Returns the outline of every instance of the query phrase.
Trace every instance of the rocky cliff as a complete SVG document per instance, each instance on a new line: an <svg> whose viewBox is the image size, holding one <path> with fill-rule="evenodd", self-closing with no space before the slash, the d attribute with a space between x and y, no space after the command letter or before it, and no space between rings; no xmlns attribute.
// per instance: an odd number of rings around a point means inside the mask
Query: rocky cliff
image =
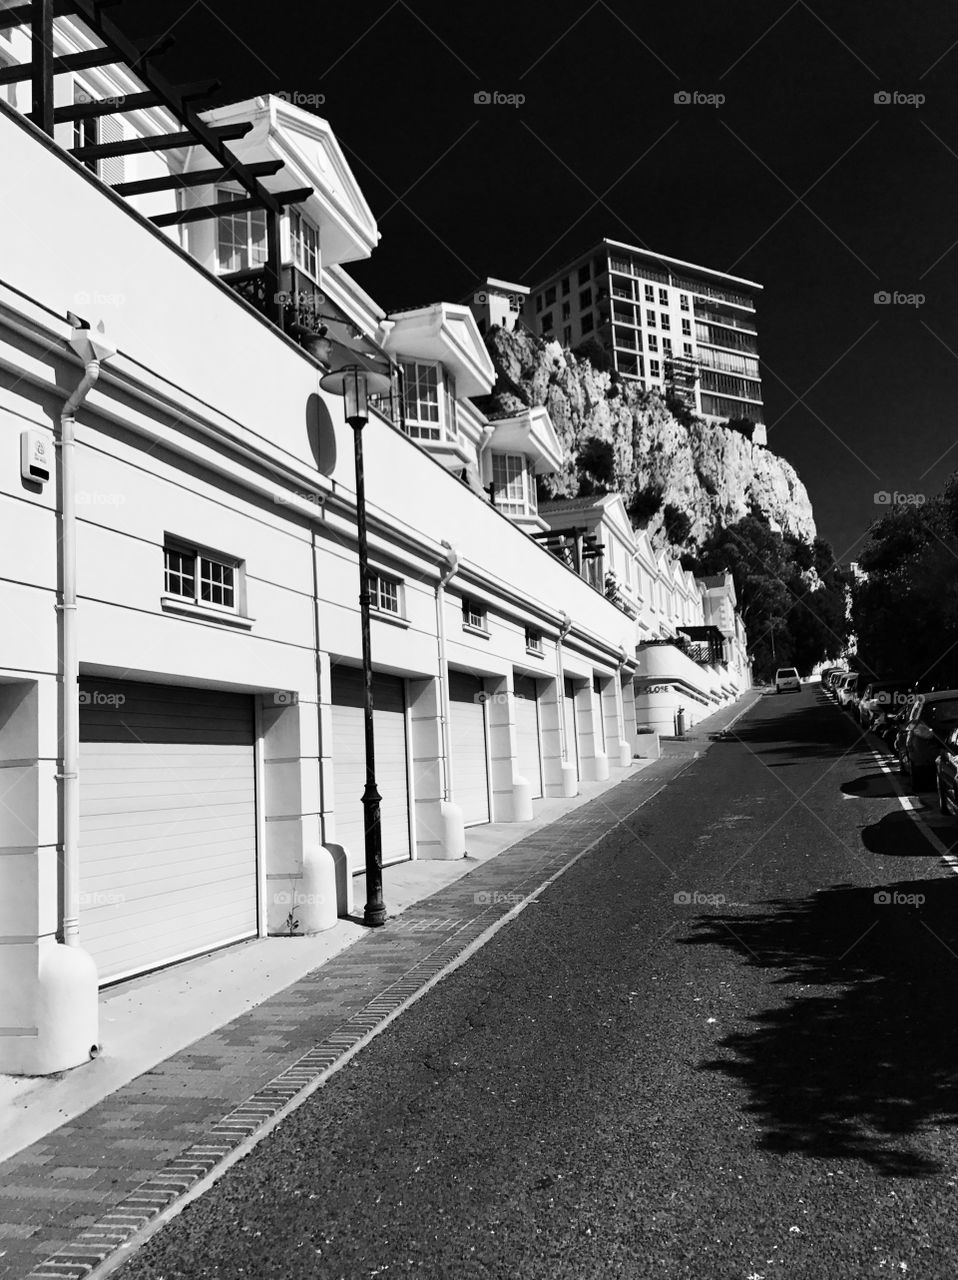
<svg viewBox="0 0 958 1280"><path fill-rule="evenodd" d="M700 544L714 529L732 524L756 508L783 531L811 542L816 533L812 508L805 488L792 465L733 429L710 426L692 417L680 422L657 395L639 391L632 384L563 349L557 342L544 343L528 334L496 328L486 338L497 373L497 386L482 406L492 417L513 413L527 406L546 405L566 454L563 472L544 481L552 497L577 494L582 478L621 491L637 525L645 524L656 548L667 544L666 507L686 513L690 526L680 542L681 548ZM591 462L597 458L611 465L611 474L599 477Z"/></svg>

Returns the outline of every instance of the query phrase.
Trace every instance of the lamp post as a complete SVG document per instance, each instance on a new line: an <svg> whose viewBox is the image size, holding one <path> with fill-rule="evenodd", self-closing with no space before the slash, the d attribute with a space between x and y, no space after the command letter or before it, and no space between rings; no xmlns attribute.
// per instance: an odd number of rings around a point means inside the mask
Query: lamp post
<svg viewBox="0 0 958 1280"><path fill-rule="evenodd" d="M366 778L362 801L364 809L364 844L367 901L364 910L364 924L373 927L383 926L387 917L383 897L382 874L381 796L376 785L373 686L370 627L370 608L371 604L366 516L362 430L368 420L367 395L387 392L391 385L389 376L354 362L324 376L319 382L323 390L343 395L345 400L345 416L354 433L354 444L360 595L362 662L364 693L365 766Z"/></svg>

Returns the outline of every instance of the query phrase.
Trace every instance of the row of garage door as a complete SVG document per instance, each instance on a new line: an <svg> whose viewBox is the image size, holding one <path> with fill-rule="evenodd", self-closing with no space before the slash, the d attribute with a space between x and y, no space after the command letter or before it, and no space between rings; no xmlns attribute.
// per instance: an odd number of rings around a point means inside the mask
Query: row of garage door
<svg viewBox="0 0 958 1280"><path fill-rule="evenodd" d="M115 681L81 681L80 924L82 941L97 963L102 981L115 981L259 933L254 703L248 696L216 691ZM401 679L378 675L374 679L376 763L380 794L384 863L411 857L409 762L405 686ZM358 669L336 667L332 683L333 772L338 840L350 851L353 872L363 871L363 793L365 782L362 675ZM455 799L468 826L487 823L491 817L487 724L481 680L465 672L449 672L450 741ZM533 678L516 677L517 769L531 784L534 797L543 795L538 699ZM566 684L563 706L570 758L579 762L571 681Z"/></svg>

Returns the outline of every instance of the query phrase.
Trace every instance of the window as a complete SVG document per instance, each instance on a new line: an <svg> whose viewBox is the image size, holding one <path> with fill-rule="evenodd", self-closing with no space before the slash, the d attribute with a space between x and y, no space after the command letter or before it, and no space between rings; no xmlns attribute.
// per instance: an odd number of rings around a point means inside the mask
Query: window
<svg viewBox="0 0 958 1280"><path fill-rule="evenodd" d="M563 320L569 319L571 315L571 305L568 301L561 303L561 316Z"/></svg>
<svg viewBox="0 0 958 1280"><path fill-rule="evenodd" d="M589 283L591 277L589 264L585 264L578 270L578 281L580 285L587 284Z"/></svg>
<svg viewBox="0 0 958 1280"><path fill-rule="evenodd" d="M650 371L650 377L656 378L660 378L660 361L653 359L649 361Z"/></svg>
<svg viewBox="0 0 958 1280"><path fill-rule="evenodd" d="M543 295L538 293L536 300L536 310L541 311L543 307Z"/></svg>
<svg viewBox="0 0 958 1280"><path fill-rule="evenodd" d="M591 312L588 312L581 317L581 327L582 333L586 333L592 331L594 327L594 320Z"/></svg>
<svg viewBox="0 0 958 1280"><path fill-rule="evenodd" d="M458 416L455 378L453 374L446 372L444 382L444 395L447 435L452 438L458 435Z"/></svg>
<svg viewBox="0 0 958 1280"><path fill-rule="evenodd" d="M659 288L659 302L660 306L668 306L668 293L666 288Z"/></svg>
<svg viewBox="0 0 958 1280"><path fill-rule="evenodd" d="M164 549L164 593L198 605L205 605L224 610L235 611L239 571L239 564L187 546L167 545Z"/></svg>
<svg viewBox="0 0 958 1280"><path fill-rule="evenodd" d="M661 327L665 330L670 330L670 316L666 313L662 313L661 318Z"/></svg>
<svg viewBox="0 0 958 1280"><path fill-rule="evenodd" d="M570 348L572 340L572 331L571 326L565 326L562 331L562 345Z"/></svg>
<svg viewBox="0 0 958 1280"><path fill-rule="evenodd" d="M541 632L533 628L525 627L525 644L527 651L538 653L542 653L542 636Z"/></svg>
<svg viewBox="0 0 958 1280"><path fill-rule="evenodd" d="M691 324L689 319L685 319L683 318L681 322L682 332L685 335L691 336Z"/></svg>
<svg viewBox="0 0 958 1280"><path fill-rule="evenodd" d="M317 228L297 211L292 210L289 219L292 259L306 273L318 281L320 269L319 236Z"/></svg>
<svg viewBox="0 0 958 1280"><path fill-rule="evenodd" d="M407 433L414 438L440 439L440 424L438 367L433 364L402 361L401 365L403 373L404 406Z"/></svg>
<svg viewBox="0 0 958 1280"><path fill-rule="evenodd" d="M648 338L648 350L651 352L658 352L658 339L656 335L652 334Z"/></svg>
<svg viewBox="0 0 958 1280"><path fill-rule="evenodd" d="M566 277L562 279L561 288L562 296L568 295L570 292L570 283L571 285L570 277Z"/></svg>
<svg viewBox="0 0 958 1280"><path fill-rule="evenodd" d="M591 289L586 289L581 291L579 297L579 303L580 309L584 310L591 306L592 302L592 293Z"/></svg>
<svg viewBox="0 0 958 1280"><path fill-rule="evenodd" d="M556 300L556 290L555 286L545 289L544 301L545 305L549 306L554 304Z"/></svg>
<svg viewBox="0 0 958 1280"><path fill-rule="evenodd" d="M226 273L253 270L265 264L267 257L266 230L266 210L250 210L222 216L217 219L217 255L219 271ZM223 202L239 198L242 192L220 187L217 191L217 202Z"/></svg>
<svg viewBox="0 0 958 1280"><path fill-rule="evenodd" d="M523 455L505 454L493 454L493 480L496 506L507 515L524 515L537 509L534 477L531 472L528 461Z"/></svg>
<svg viewBox="0 0 958 1280"><path fill-rule="evenodd" d="M370 586L371 608L399 617L403 617L403 587L401 581L389 578L379 574L370 574Z"/></svg>
<svg viewBox="0 0 958 1280"><path fill-rule="evenodd" d="M550 310L541 317L541 324L540 326L543 333L552 332L554 323L553 314Z"/></svg>
<svg viewBox="0 0 958 1280"><path fill-rule="evenodd" d="M653 286L647 282L644 286L644 297L647 302L653 302L655 297Z"/></svg>
<svg viewBox="0 0 958 1280"><path fill-rule="evenodd" d="M672 355L672 340L668 337L664 337L662 343L663 352L668 355Z"/></svg>
<svg viewBox="0 0 958 1280"><path fill-rule="evenodd" d="M656 312L649 308L646 312L646 322L649 327L656 327L657 320L656 319Z"/></svg>
<svg viewBox="0 0 958 1280"><path fill-rule="evenodd" d="M462 600L462 608L463 626L483 631L487 631L487 615L485 607L478 602L467 597Z"/></svg>
<svg viewBox="0 0 958 1280"><path fill-rule="evenodd" d="M680 309L684 311L689 311L690 309L689 297L685 294L680 294Z"/></svg>
<svg viewBox="0 0 958 1280"><path fill-rule="evenodd" d="M98 140L98 121L96 117L76 119L73 124L73 148L97 145ZM78 82L74 81L73 92L73 101L75 105L90 103L94 100L94 95L82 87ZM97 173L97 160L86 160L82 163L93 173Z"/></svg>
<svg viewBox="0 0 958 1280"><path fill-rule="evenodd" d="M692 344L684 341L683 346L683 351L684 355L688 356L692 356Z"/></svg>

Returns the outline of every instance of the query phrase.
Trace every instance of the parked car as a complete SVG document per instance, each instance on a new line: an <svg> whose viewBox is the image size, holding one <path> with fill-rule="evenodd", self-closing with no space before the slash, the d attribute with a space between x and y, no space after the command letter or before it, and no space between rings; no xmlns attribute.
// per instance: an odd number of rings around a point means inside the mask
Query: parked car
<svg viewBox="0 0 958 1280"><path fill-rule="evenodd" d="M888 718L889 713L895 714L904 708L910 686L908 681L900 680L871 681L862 691L857 710L859 720L863 728L877 732Z"/></svg>
<svg viewBox="0 0 958 1280"><path fill-rule="evenodd" d="M939 754L936 761L936 776L939 811L944 814L958 814L958 726L948 736L943 749Z"/></svg>
<svg viewBox="0 0 958 1280"><path fill-rule="evenodd" d="M844 707L850 707L859 679L859 672L848 672L837 679L834 686L837 702Z"/></svg>
<svg viewBox="0 0 958 1280"><path fill-rule="evenodd" d="M796 668L792 667L778 668L775 677L775 687L776 693L790 691L801 692L801 680Z"/></svg>
<svg viewBox="0 0 958 1280"><path fill-rule="evenodd" d="M832 665L822 669L819 674L819 679L823 689L827 687L828 679L834 674L845 671L846 668L836 665Z"/></svg>
<svg viewBox="0 0 958 1280"><path fill-rule="evenodd" d="M945 747L948 739L958 726L958 688L916 695L898 733L895 746L901 770L917 788L932 781L935 775L936 758Z"/></svg>
<svg viewBox="0 0 958 1280"><path fill-rule="evenodd" d="M834 697L835 691L838 681L849 674L847 667L839 667L832 670L827 677L825 683L826 690Z"/></svg>

